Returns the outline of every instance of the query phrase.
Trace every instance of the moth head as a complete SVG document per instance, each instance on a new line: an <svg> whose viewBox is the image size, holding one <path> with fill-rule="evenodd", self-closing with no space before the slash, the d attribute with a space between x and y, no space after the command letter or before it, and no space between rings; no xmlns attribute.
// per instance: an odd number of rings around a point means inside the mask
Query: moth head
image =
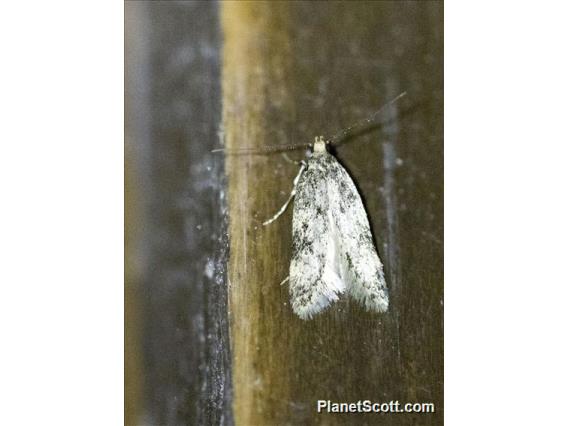
<svg viewBox="0 0 568 426"><path fill-rule="evenodd" d="M319 153L326 152L326 143L328 142L324 141L324 140L323 136L316 136L313 148L313 152L315 153Z"/></svg>

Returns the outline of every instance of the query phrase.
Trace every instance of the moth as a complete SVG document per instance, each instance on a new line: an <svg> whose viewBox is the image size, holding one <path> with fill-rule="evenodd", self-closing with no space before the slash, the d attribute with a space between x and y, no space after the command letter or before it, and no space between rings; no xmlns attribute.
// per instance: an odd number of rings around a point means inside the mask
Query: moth
<svg viewBox="0 0 568 426"><path fill-rule="evenodd" d="M351 131L369 123L386 107L396 102L407 93L403 92L369 117L339 132L327 141L321 136L315 138L312 155L302 162L299 172L293 182L293 188L288 199L279 211L262 225L269 225L281 215L295 197L292 224L292 257L288 276L282 283L289 282L292 311L304 320L308 320L328 307L346 293L362 305L366 310L382 313L388 311L389 297L382 264L374 244L367 215L356 187L348 173L327 149L327 145L344 137ZM307 146L303 144L266 147L266 151L288 150ZM240 153L260 152L253 148L234 151ZM226 149L216 149L211 152L220 152Z"/></svg>
<svg viewBox="0 0 568 426"><path fill-rule="evenodd" d="M308 320L323 310L345 293L353 298L369 311L384 312L388 309L389 299L382 264L373 243L369 222L360 196L351 178L335 157L328 152L322 136L315 138L312 155L302 163L300 170L294 181L292 192L287 202L274 217L262 224L268 225L282 214L291 200L295 197L292 224L292 256L288 280L292 309L301 319Z"/></svg>

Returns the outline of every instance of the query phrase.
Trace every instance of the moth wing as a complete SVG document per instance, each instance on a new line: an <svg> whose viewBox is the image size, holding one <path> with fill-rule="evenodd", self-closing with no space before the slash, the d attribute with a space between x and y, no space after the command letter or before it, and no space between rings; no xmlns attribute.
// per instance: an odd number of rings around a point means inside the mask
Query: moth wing
<svg viewBox="0 0 568 426"><path fill-rule="evenodd" d="M294 203L293 218L293 239L292 258L290 266L290 289L292 309L301 319L309 319L316 314L338 299L339 294L345 292L345 284L340 275L340 263L338 234L329 207L329 196L327 192L326 178L328 175L325 164L317 158L313 158L308 161L308 166L298 181Z"/></svg>
<svg viewBox="0 0 568 426"><path fill-rule="evenodd" d="M328 192L330 201L330 211L333 216L336 228L340 230L339 239L340 275L346 284L348 294L356 300L369 311L384 312L388 309L389 298L382 265L374 245L367 215L360 196L352 180L346 171L333 156L331 156L333 164L330 169L330 174L332 178L328 180Z"/></svg>

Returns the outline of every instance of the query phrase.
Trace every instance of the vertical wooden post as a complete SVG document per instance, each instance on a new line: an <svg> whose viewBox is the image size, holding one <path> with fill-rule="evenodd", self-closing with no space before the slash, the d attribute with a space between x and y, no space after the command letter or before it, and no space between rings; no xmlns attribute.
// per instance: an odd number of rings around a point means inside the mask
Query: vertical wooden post
<svg viewBox="0 0 568 426"><path fill-rule="evenodd" d="M380 256L384 262L391 294L391 307L385 315L367 313L346 298L309 322L298 319L290 310L287 286L277 286L287 276L290 257L291 211L267 228L260 224L274 213L288 196L297 168L278 155L226 155L226 167L229 185L230 287L230 310L235 423L245 425L268 424L441 424L443 409L443 352L442 311L443 266L442 51L442 4L437 2L223 2L222 7L223 47L223 122L227 148L261 147L273 144L311 142L316 135L329 135L367 116L403 90L409 91L405 103L388 108L377 127L347 140L335 153L356 181L367 208ZM315 409L318 398L350 403L364 398L377 402L434 402L435 414L345 415L318 414Z"/></svg>

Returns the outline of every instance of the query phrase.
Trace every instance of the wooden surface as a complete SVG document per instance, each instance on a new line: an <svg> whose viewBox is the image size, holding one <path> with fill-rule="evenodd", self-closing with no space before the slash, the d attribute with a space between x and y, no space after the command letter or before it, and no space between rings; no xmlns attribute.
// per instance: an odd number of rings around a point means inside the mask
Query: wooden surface
<svg viewBox="0 0 568 426"><path fill-rule="evenodd" d="M128 179L127 194L135 195L134 202L127 205L127 220L139 246L128 245L127 250L138 272L127 277L126 358L126 424L163 425L217 425L232 424L230 359L227 314L226 280L227 236L223 159L209 154L217 144L221 116L220 57L221 38L217 4L205 2L132 2L126 2L126 152Z"/></svg>
<svg viewBox="0 0 568 426"><path fill-rule="evenodd" d="M244 425L329 424L440 425L443 417L443 68L442 4L437 2L131 2L126 2L126 132L127 186L125 362L126 424L175 425ZM285 202L298 169L279 154L225 156L209 152L224 143L230 148L312 142L315 135L329 136L371 114L403 90L409 94L400 103L385 110L377 123L344 140L334 152L353 178L365 202L391 294L390 310L384 315L367 313L345 298L312 321L300 321L290 310L288 287L278 285L288 274L291 250L291 209L268 228L260 226ZM363 398L378 402L435 402L436 414L316 414L317 399L351 403ZM294 159L304 158L303 150L288 153Z"/></svg>
<svg viewBox="0 0 568 426"><path fill-rule="evenodd" d="M300 424L331 424L442 425L443 411L443 57L442 3L433 2L271 2L226 2L221 4L223 37L223 123L227 148L260 147L276 144L312 142L315 135L330 135L369 115L403 90L409 92L404 101L386 109L377 125L346 140L336 151L337 157L352 175L366 204L379 253L384 262L391 299L389 312L383 315L367 313L346 298L310 322L299 320L290 310L288 288L277 284L288 274L291 242L291 210L268 228L260 223L273 215L287 197L298 168L279 155L226 155L229 190L230 246L229 287L233 383L233 411L236 425ZM317 399L351 403L363 398L379 402L434 402L436 414L341 415L316 414ZM303 155L301 151L290 154L299 160Z"/></svg>

